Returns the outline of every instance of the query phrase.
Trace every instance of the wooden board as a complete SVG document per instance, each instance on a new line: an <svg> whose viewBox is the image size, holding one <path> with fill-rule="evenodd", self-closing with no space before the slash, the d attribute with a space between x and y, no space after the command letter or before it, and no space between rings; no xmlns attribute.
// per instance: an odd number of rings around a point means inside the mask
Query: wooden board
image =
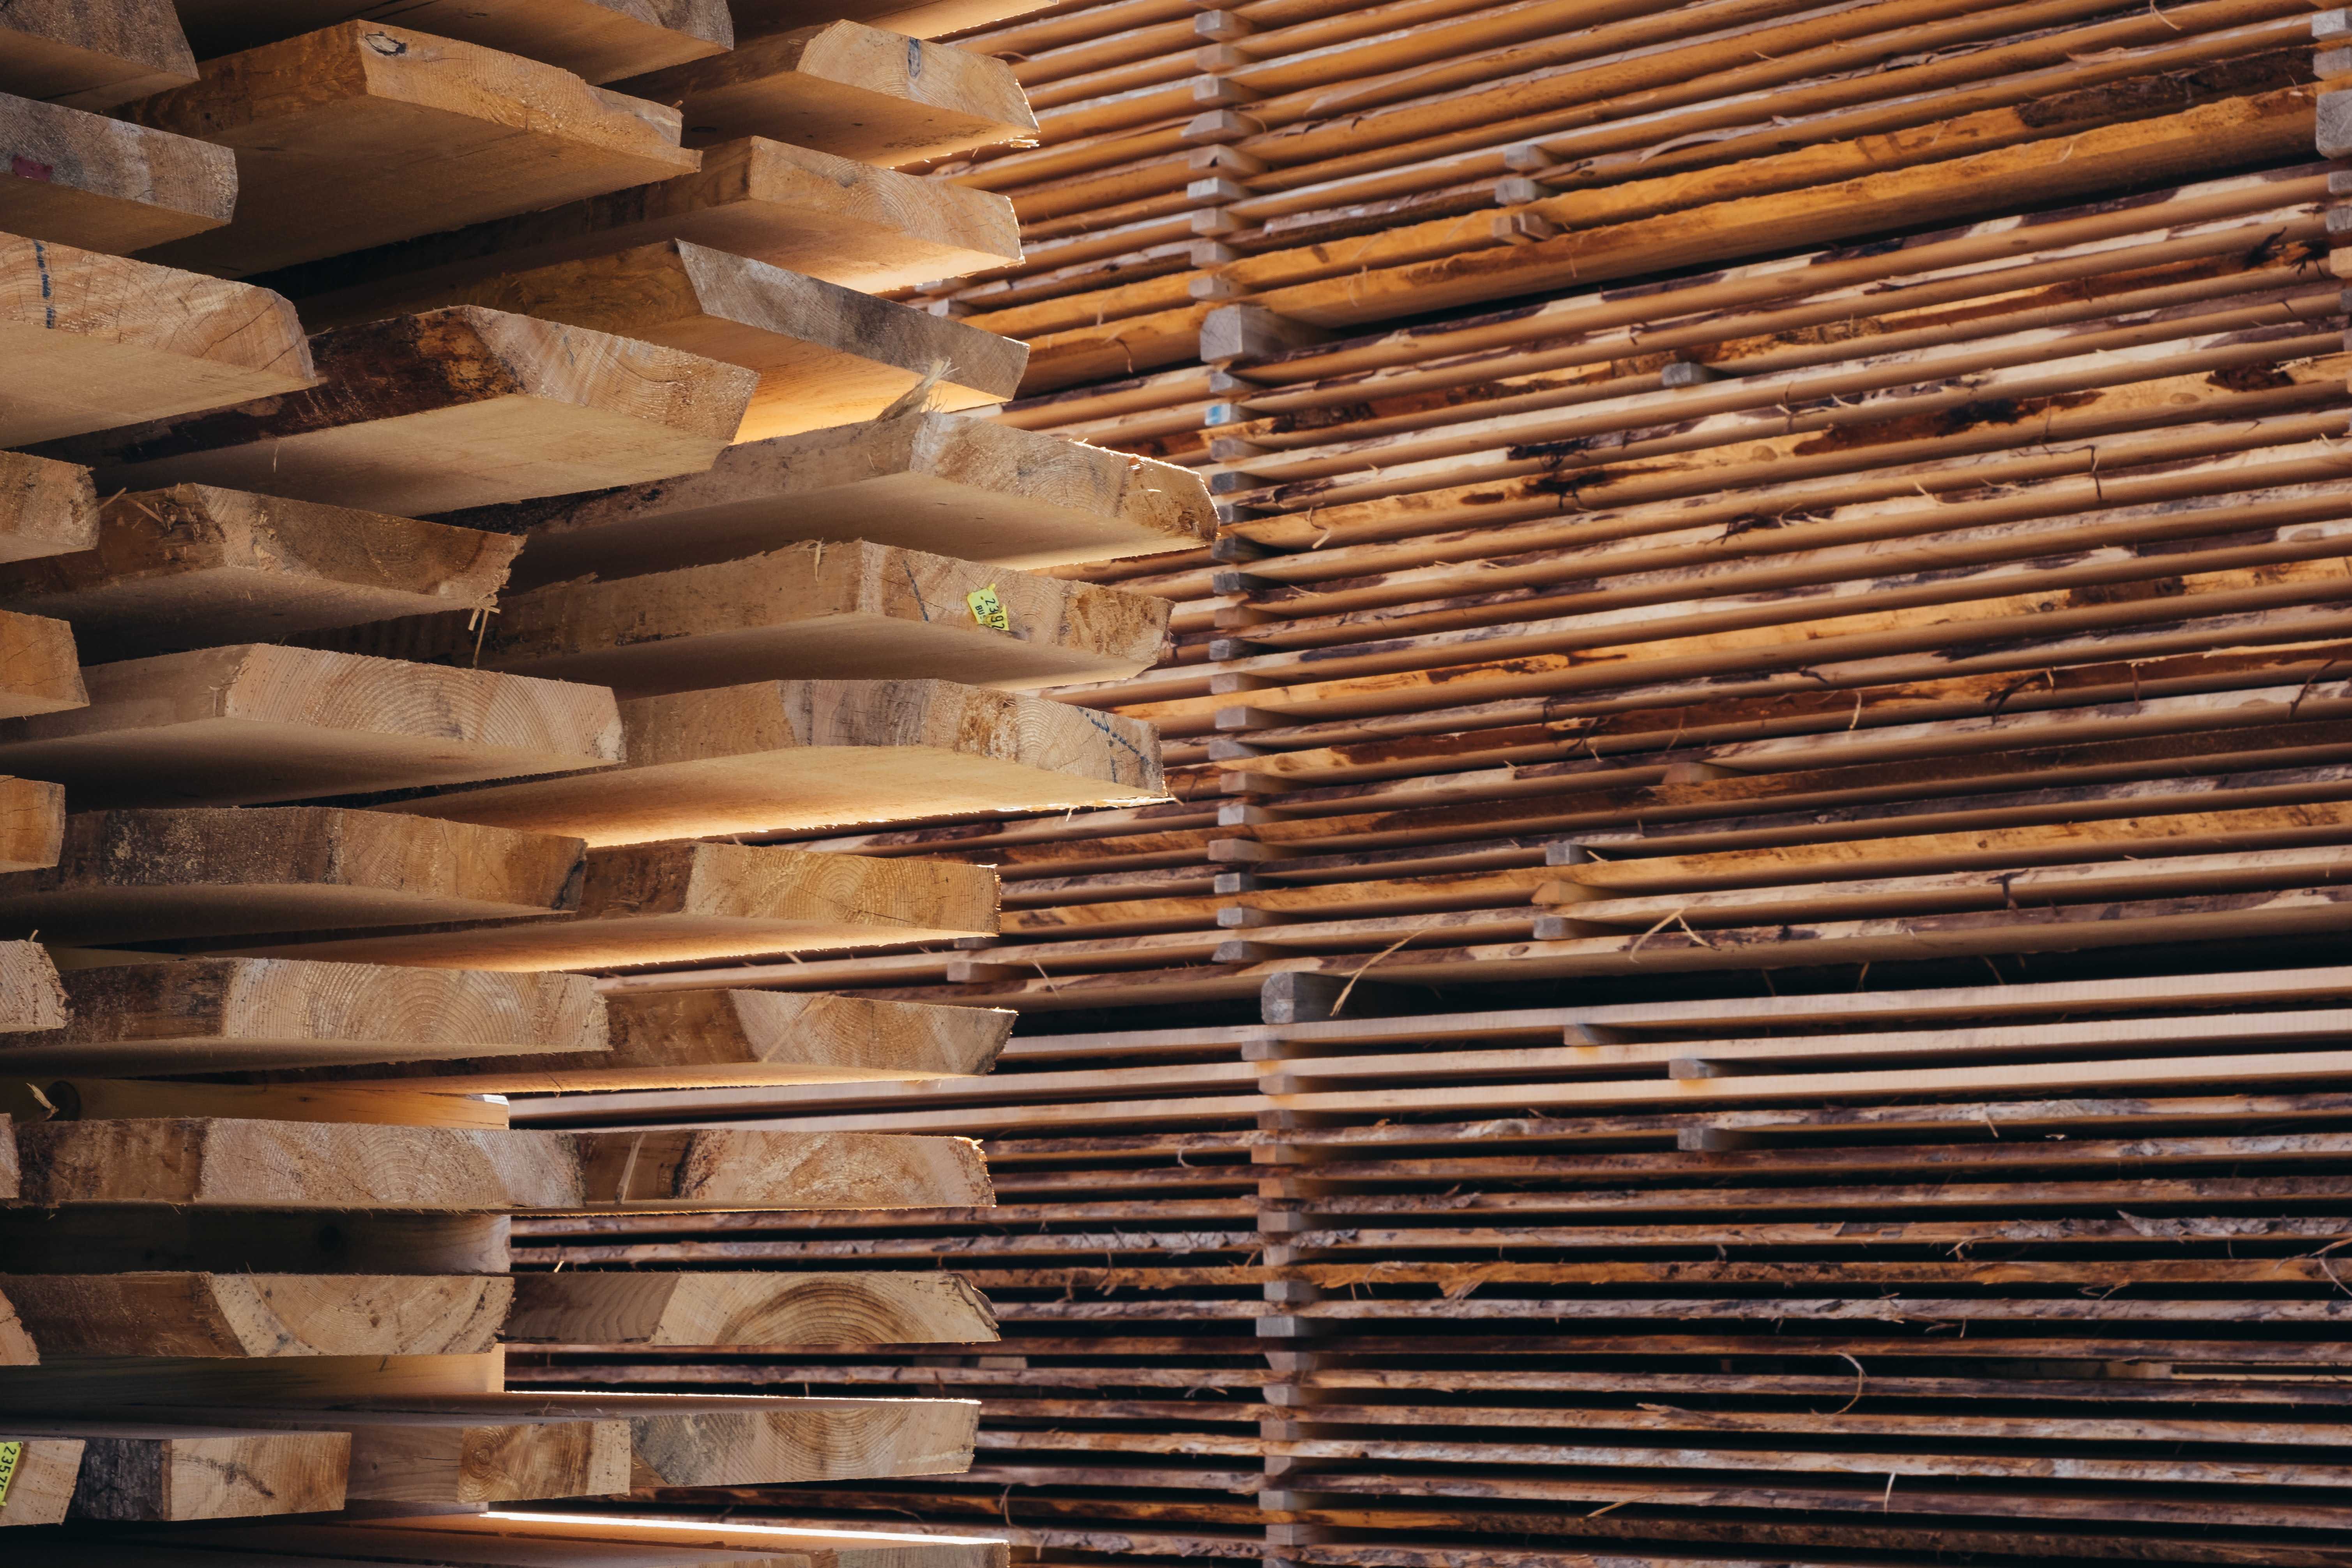
<svg viewBox="0 0 2352 1568"><path fill-rule="evenodd" d="M752 373L688 353L479 308L458 307L320 332L310 341L323 384L316 391L108 432L58 450L98 469L102 486L141 489L194 482L409 515L660 478L707 468L738 428L756 380Z"/></svg>
<svg viewBox="0 0 2352 1568"><path fill-rule="evenodd" d="M445 1538L452 1532L499 1536L511 1542L561 1543L574 1550L604 1542L634 1546L681 1546L808 1554L814 1568L1009 1568L1009 1548L1003 1540L980 1535L804 1529L718 1519L650 1519L605 1514L551 1514L524 1510L501 1510L480 1515L383 1521L386 1528L424 1530Z"/></svg>
<svg viewBox="0 0 2352 1568"><path fill-rule="evenodd" d="M98 542L100 509L94 483L86 468L19 452L0 452L0 562L8 563L89 550Z"/></svg>
<svg viewBox="0 0 2352 1568"><path fill-rule="evenodd" d="M170 265L240 277L310 259L544 207L695 171L699 159L678 146L677 111L599 89L558 68L400 26L348 21L203 63L201 81L143 100L122 111L133 122L214 141L236 153L238 182L235 217L227 226L157 247L153 258Z"/></svg>
<svg viewBox="0 0 2352 1568"><path fill-rule="evenodd" d="M588 969L710 958L938 942L995 931L997 888L993 870L944 862L827 855L781 847L689 843L614 847L588 851L576 912L561 918L489 926L413 926L386 931L333 931L322 921L296 939L267 943L209 942L208 946L242 952L488 970ZM386 816L385 820L426 823L431 819Z"/></svg>
<svg viewBox="0 0 2352 1568"><path fill-rule="evenodd" d="M988 1206L991 1190L976 1146L960 1138L761 1132L730 1129L604 1133L186 1119L51 1122L17 1128L22 1205L165 1205L310 1211L363 1208L448 1213L614 1208L638 1210Z"/></svg>
<svg viewBox="0 0 2352 1568"><path fill-rule="evenodd" d="M98 945L117 942L447 919L494 919L548 914L576 899L580 842L362 811L307 807L90 812L68 816L60 860L53 869L0 875L0 922L59 942Z"/></svg>
<svg viewBox="0 0 2352 1568"><path fill-rule="evenodd" d="M236 164L227 149L190 137L146 128L81 109L0 92L0 145L9 150L13 177L0 183L0 231L121 255L219 226L229 221L236 195Z"/></svg>
<svg viewBox="0 0 2352 1568"><path fill-rule="evenodd" d="M481 667L606 685L631 698L743 684L746 680L920 678L950 669L966 684L1014 689L1135 673L1151 663L1162 646L1169 610L1164 600L861 542L797 545L732 562L611 581L585 577L507 596L492 626L467 631L462 616L446 615L308 639L356 652L472 663ZM978 618L990 595L1002 609L1003 631Z"/></svg>
<svg viewBox="0 0 2352 1568"><path fill-rule="evenodd" d="M920 41L852 22L832 22L748 39L729 54L626 79L620 89L682 108L687 144L698 147L744 136L770 137L877 164L901 164L1033 136L1038 123L1010 66L981 54Z"/></svg>
<svg viewBox="0 0 2352 1568"><path fill-rule="evenodd" d="M131 1272L113 1274L0 1275L0 1286L47 1360L80 1356L152 1356L224 1358L331 1355L471 1354L490 1350L512 1300L510 1280L485 1276Z"/></svg>
<svg viewBox="0 0 2352 1568"><path fill-rule="evenodd" d="M202 1412L236 1426L258 1431L329 1430L349 1437L348 1496L354 1500L467 1508L513 1501L609 1495L627 1489L630 1467L630 1431L621 1420L533 1415L524 1410L487 1417L391 1411L297 1410L239 1405ZM178 1413L168 1406L133 1407L109 1413L121 1418L167 1423ZM255 1542L291 1552L303 1544L299 1531Z"/></svg>
<svg viewBox="0 0 2352 1568"><path fill-rule="evenodd" d="M998 1340L995 1320L984 1297L958 1276L941 1271L845 1273L677 1273L571 1271L518 1276L514 1306L502 1332L508 1342L731 1348L987 1342Z"/></svg>
<svg viewBox="0 0 2352 1568"><path fill-rule="evenodd" d="M978 1406L974 1402L937 1399L845 1399L532 1392L400 1402L419 1408L481 1415L506 1410L628 1421L634 1444L632 1487L766 1485L887 1476L955 1474L970 1468Z"/></svg>
<svg viewBox="0 0 2352 1568"><path fill-rule="evenodd" d="M21 446L299 391L318 380L292 305L266 290L68 246L0 235L0 445Z"/></svg>
<svg viewBox="0 0 2352 1568"><path fill-rule="evenodd" d="M4 1507L0 1505L0 1526L57 1524L66 1520L85 1447L79 1438L31 1436L17 1433L0 1419L0 1442L21 1445Z"/></svg>
<svg viewBox="0 0 2352 1568"><path fill-rule="evenodd" d="M323 504L191 484L112 496L100 508L86 470L19 454L0 454L0 499L24 483L23 523L0 537L0 549L42 557L38 563L0 566L0 606L69 622L81 657L91 663L245 641L275 640L292 633L455 608L468 611L491 606L520 542L497 534ZM88 518L53 513L48 532L37 527L47 507L63 507L35 482L61 487L70 475L93 491Z"/></svg>
<svg viewBox="0 0 2352 1568"><path fill-rule="evenodd" d="M994 564L1038 567L1198 547L1215 533L1213 507L1199 478L1181 468L980 418L920 413L731 447L706 471L660 483L488 509L452 519L476 527L525 534L527 545L514 581L524 587L593 572L614 576L731 560L802 540L863 540Z"/></svg>
<svg viewBox="0 0 2352 1568"><path fill-rule="evenodd" d="M604 1007L584 980L560 974L520 974L254 959L194 959L68 970L62 977L72 1016L63 1028L0 1036L0 1073L184 1073L555 1053L566 1063L602 1058L607 1040Z"/></svg>
<svg viewBox="0 0 2352 1568"><path fill-rule="evenodd" d="M389 808L425 816L579 837L596 846L751 833L803 832L861 823L1145 804L1162 796L1156 739L1148 727L1029 695L926 680L899 681L775 681L629 700L621 704L622 761L614 769L433 795Z"/></svg>
<svg viewBox="0 0 2352 1568"><path fill-rule="evenodd" d="M178 13L197 57L208 60L348 20L381 21L558 66L593 83L722 52L732 44L733 31L725 0L182 0Z"/></svg>
<svg viewBox="0 0 2352 1568"><path fill-rule="evenodd" d="M426 308L456 283L671 240L687 241L872 292L1017 260L1022 251L1014 211L1006 198L763 138L746 138L703 149L699 171L646 186L320 261L269 276L268 283L327 321L368 319Z"/></svg>
<svg viewBox="0 0 2352 1568"><path fill-rule="evenodd" d="M930 406L952 410L1001 403L1017 391L1028 353L1025 344L940 316L759 261L677 239L453 286L435 303L470 304L554 321L688 352L752 370L760 378L736 440L758 440L871 417L940 370L929 395ZM312 325L334 324L313 310Z"/></svg>
<svg viewBox="0 0 2352 1568"><path fill-rule="evenodd" d="M199 73L170 0L128 0L96 6L69 0L17 0L0 16L0 91L93 110L106 109L194 81Z"/></svg>
<svg viewBox="0 0 2352 1568"><path fill-rule="evenodd" d="M53 713L83 706L87 700L69 626L61 620L0 611L0 719Z"/></svg>
<svg viewBox="0 0 2352 1568"><path fill-rule="evenodd" d="M445 1092L430 1087L341 1086L79 1077L54 1078L43 1073L37 1078L0 1079L0 1105L19 1121L214 1118L504 1131L511 1121L504 1100ZM353 1267L338 1255L322 1255L294 1272L338 1272ZM386 1261L367 1271L401 1272ZM157 1258L192 1256L200 1262L205 1255L159 1254ZM235 1247L241 1259L257 1256ZM152 1258L138 1267L162 1267Z"/></svg>
<svg viewBox="0 0 2352 1568"><path fill-rule="evenodd" d="M11 1432L34 1436L79 1439L84 1447L68 1518L124 1522L170 1522L329 1511L343 1507L350 1443L342 1434L317 1429L271 1433L243 1431L203 1420L162 1425L44 1417L8 1417Z"/></svg>
<svg viewBox="0 0 2352 1568"><path fill-rule="evenodd" d="M88 667L83 673L90 702L63 713L0 722L0 769L65 784L83 807L242 805L601 768L618 758L620 727L612 694L601 687L262 644L246 644Z"/></svg>
<svg viewBox="0 0 2352 1568"><path fill-rule="evenodd" d="M605 1003L613 1044L608 1051L533 1058L483 1058L411 1068L434 1075L424 1082L437 1090L475 1094L548 1093L605 1089L925 1080L987 1073L999 1058L1015 1016L1003 1010L887 1002L844 995L761 991L684 991L613 998ZM10 1059L0 1045L0 1066Z"/></svg>

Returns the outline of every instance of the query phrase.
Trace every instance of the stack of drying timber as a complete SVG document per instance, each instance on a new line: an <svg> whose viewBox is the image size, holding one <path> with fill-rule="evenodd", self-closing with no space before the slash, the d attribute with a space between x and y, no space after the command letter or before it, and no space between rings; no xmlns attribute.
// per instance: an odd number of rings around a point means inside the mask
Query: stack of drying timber
<svg viewBox="0 0 2352 1568"><path fill-rule="evenodd" d="M607 1004L590 973L992 937L999 919L994 873L958 862L824 854L750 838L1162 800L1150 727L1034 696L1034 688L1137 674L1162 653L1165 602L1027 571L1200 545L1213 520L1202 482L1181 470L957 416L1014 389L1022 345L872 295L875 288L1019 253L1006 205L875 166L1025 134L1029 110L1003 65L818 10L541 0L362 8L278 0L34 2L0 18L0 89L16 151L0 212L8 352L0 361L0 1512L13 1564L551 1563L985 1568L1006 1550L985 1536L720 1528L512 1510L661 1490L955 1475L971 1463L977 1406L968 1399L508 1388L508 1343L661 1344L726 1355L768 1347L987 1343L997 1331L985 1299L954 1278L860 1270L513 1272L517 1215L987 1209L992 1188L972 1140L889 1132L569 1131L512 1125L509 1093L891 1082L985 1073L1010 1031L1007 1012L695 988ZM1001 5L902 8L923 29L987 19Z"/></svg>
<svg viewBox="0 0 2352 1568"><path fill-rule="evenodd" d="M2352 1059L2343 1055L2352 858L2352 492L2340 201L2351 180L2352 21L2305 4L1313 5L1273 0L1197 15L1130 0L974 30L966 46L1013 59L1040 110L1040 143L934 167L1021 210L1028 258L908 297L1032 344L1029 397L995 416L1192 466L1222 503L1213 549L1053 573L1171 600L1174 651L1150 674L1050 694L1160 730L1173 803L1052 818L800 837L801 847L993 866L1006 910L994 942L618 978L615 997L718 984L1016 1009L1023 1020L988 1079L684 1097L632 1089L518 1105L531 1126L954 1133L982 1139L1006 1206L914 1215L532 1219L517 1233L529 1267L953 1267L990 1292L1005 1338L985 1352L797 1355L783 1374L842 1397L910 1386L982 1400L978 1467L964 1479L710 1496L817 1525L892 1507L1001 1525L1045 1563L1250 1558L1318 1568L1990 1562L2350 1564L2342 1246L2352 1245ZM719 1393L771 1373L743 1359L603 1346L547 1349L518 1378Z"/></svg>

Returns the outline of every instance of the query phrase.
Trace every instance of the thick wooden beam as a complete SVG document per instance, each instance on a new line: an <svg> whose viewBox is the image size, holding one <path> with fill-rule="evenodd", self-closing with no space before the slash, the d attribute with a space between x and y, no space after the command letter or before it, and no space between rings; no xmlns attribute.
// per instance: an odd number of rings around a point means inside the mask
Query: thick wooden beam
<svg viewBox="0 0 2352 1568"><path fill-rule="evenodd" d="M204 62L201 81L142 100L121 111L131 121L224 144L236 155L238 184L235 217L226 226L158 247L156 260L236 277L545 207L695 171L699 158L680 147L677 111L594 88L559 68L403 26L350 20L300 36Z"/></svg>
<svg viewBox="0 0 2352 1568"><path fill-rule="evenodd" d="M983 1296L960 1277L947 1272L770 1273L723 1271L672 1273L571 1271L516 1277L515 1301L502 1335L509 1342L566 1345L731 1348L992 1342L999 1338L995 1318Z"/></svg>
<svg viewBox="0 0 2352 1568"><path fill-rule="evenodd" d="M0 776L0 871L33 870L56 864L62 843L65 797L63 788L49 783Z"/></svg>
<svg viewBox="0 0 2352 1568"><path fill-rule="evenodd" d="M52 713L85 705L87 699L68 625L60 620L0 611L0 719Z"/></svg>
<svg viewBox="0 0 2352 1568"><path fill-rule="evenodd" d="M0 91L92 110L103 110L194 81L199 72L171 0L126 0L97 5L83 0L14 0L0 12Z"/></svg>
<svg viewBox="0 0 2352 1568"><path fill-rule="evenodd" d="M69 622L81 657L92 663L237 642L274 640L295 633L449 609L483 610L493 605L520 542L491 533L323 504L191 484L112 496L100 508L87 469L18 454L0 453L0 520L24 521L0 536L0 551L43 557L37 563L0 565L0 607ZM71 484L91 489L89 516L44 509L65 506ZM8 499L18 479L28 498L12 516Z"/></svg>
<svg viewBox="0 0 2352 1568"><path fill-rule="evenodd" d="M962 409L1003 402L1017 391L1027 356L1026 344L952 320L740 256L675 240L454 286L436 303L476 305L553 321L689 352L755 371L760 380L735 439L751 441L871 417L938 371L929 397L938 408Z"/></svg>
<svg viewBox="0 0 2352 1568"><path fill-rule="evenodd" d="M704 149L698 172L626 191L342 256L272 274L266 280L321 321L356 321L430 308L456 286L479 279L673 240L689 242L872 292L1019 261L1018 221L1008 198L762 138L744 138Z"/></svg>
<svg viewBox="0 0 2352 1568"><path fill-rule="evenodd" d="M0 722L0 770L65 784L83 807L240 805L364 793L604 767L620 756L620 725L611 691L601 687L265 644L246 644L88 667L83 672L89 704L60 713Z"/></svg>
<svg viewBox="0 0 2352 1568"><path fill-rule="evenodd" d="M411 1068L432 1078L391 1080L470 1094L569 1092L591 1089L649 1089L931 1079L986 1073L995 1064L1015 1016L1005 1010L891 1002L828 994L763 991L680 991L611 998L606 1004L612 1046L608 1051L533 1058L487 1058ZM10 1060L0 1041L0 1065Z"/></svg>
<svg viewBox="0 0 2352 1568"><path fill-rule="evenodd" d="M0 876L0 922L68 944L99 945L121 942L440 920L515 918L564 910L577 897L580 842L364 811L306 807L89 812L69 816L58 865L49 869Z"/></svg>
<svg viewBox="0 0 2352 1568"><path fill-rule="evenodd" d="M512 1298L509 1279L486 1276L134 1272L115 1274L0 1274L0 1286L46 1359L81 1356L241 1358L326 1355L467 1354L491 1350Z"/></svg>
<svg viewBox="0 0 2352 1568"><path fill-rule="evenodd" d="M555 65L594 83L723 52L734 38L726 0L182 0L178 12L197 56L207 60L346 21L379 21Z"/></svg>
<svg viewBox="0 0 2352 1568"><path fill-rule="evenodd" d="M0 445L22 446L299 391L318 380L292 305L267 290L78 247L0 234Z"/></svg>
<svg viewBox="0 0 2352 1568"><path fill-rule="evenodd" d="M863 540L1000 565L1038 567L1195 548L1214 537L1213 504L1199 477L1183 468L974 417L921 413L732 446L707 470L655 484L488 508L451 519L473 527L524 533L528 545L516 569L516 585L530 586L593 572L614 576L730 560L804 540Z"/></svg>
<svg viewBox="0 0 2352 1568"><path fill-rule="evenodd" d="M100 510L94 482L86 468L20 452L0 452L0 564L89 550L98 542Z"/></svg>
<svg viewBox="0 0 2352 1568"><path fill-rule="evenodd" d="M476 307L457 307L320 332L310 341L323 384L315 391L117 430L54 449L99 469L99 483L114 489L201 483L411 515L659 478L707 468L735 433L757 380L754 373L678 351Z"/></svg>
<svg viewBox="0 0 2352 1568"><path fill-rule="evenodd" d="M27 1205L163 1205L309 1211L373 1208L429 1213L673 1207L687 1210L988 1206L993 1200L976 1145L961 1138L861 1133L786 1133L717 1129L608 1133L184 1119L47 1122L16 1129L22 1170L19 1202Z"/></svg>
<svg viewBox="0 0 2352 1568"><path fill-rule="evenodd" d="M331 1511L343 1508L351 1445L344 1434L318 1428L281 1432L240 1430L201 1420L201 1415L183 1426L17 1416L5 1418L13 1435L80 1440L83 1459L68 1512L69 1519L124 1522L172 1522Z"/></svg>
<svg viewBox="0 0 2352 1568"><path fill-rule="evenodd" d="M5 1507L0 1507L0 1527L58 1524L67 1518L85 1447L80 1438L30 1436L15 1429L0 1417L0 1443L17 1446L15 1468L8 1485Z"/></svg>
<svg viewBox="0 0 2352 1568"><path fill-rule="evenodd" d="M312 641L357 652L448 661L611 686L624 697L643 697L779 679L906 679L953 670L963 683L1015 689L1133 675L1159 658L1171 609L1166 600L861 542L797 545L736 561L613 581L583 578L508 596L487 631L449 615L317 636Z"/></svg>
<svg viewBox="0 0 2352 1568"><path fill-rule="evenodd" d="M992 869L941 861L838 856L779 847L688 843L613 847L588 851L576 912L560 918L486 926L434 924L384 931L312 929L298 939L255 945L246 938L235 951L373 963L500 970L583 969L932 942L993 933L997 924L997 883ZM385 820L424 822L431 819L388 816Z"/></svg>
<svg viewBox="0 0 2352 1568"><path fill-rule="evenodd" d="M1147 804L1164 796L1156 740L1148 727L1036 697L936 681L767 682L630 700L621 704L622 760L614 769L433 795L388 808L425 816L583 837L593 846L755 833L804 832L863 823Z"/></svg>
<svg viewBox="0 0 2352 1568"><path fill-rule="evenodd" d="M1038 125L1010 65L978 53L920 41L852 22L832 22L750 39L728 54L625 79L620 89L656 101L681 104L688 145L703 146L742 136L772 137L877 164L900 164L1034 136Z"/></svg>
<svg viewBox="0 0 2352 1568"><path fill-rule="evenodd" d="M363 1400L481 1393L503 1386L503 1350L479 1355L391 1357L321 1357L278 1359L80 1358L53 1365L0 1369L0 1410L94 1411L150 1405L274 1406L296 1400Z"/></svg>
<svg viewBox="0 0 2352 1568"><path fill-rule="evenodd" d="M26 1030L50 1030L65 1026L69 1016L59 972L45 948L30 941L0 941L0 1035ZM0 1154L0 1198L8 1195L7 1181L13 1170L5 1154ZM0 1136L0 1147L7 1142Z"/></svg>
<svg viewBox="0 0 2352 1568"><path fill-rule="evenodd" d="M218 145L57 103L0 93L0 145L9 151L14 176L0 182L0 231L121 255L220 226L229 221L237 194L234 155Z"/></svg>
<svg viewBox="0 0 2352 1568"><path fill-rule="evenodd" d="M37 1365L40 1359L38 1348L18 1317L13 1304L5 1293L0 1293L0 1366L16 1367ZM10 1179L9 1195L13 1195L15 1173L13 1147L10 1151L7 1173ZM5 1122L0 1122L0 1142L5 1142L8 1130Z"/></svg>
<svg viewBox="0 0 2352 1568"><path fill-rule="evenodd" d="M192 959L68 970L62 977L72 1016L64 1028L0 1036L0 1072L91 1074L185 1073L551 1054L566 1062L601 1059L606 1044L605 1008L583 979L558 973L509 973L258 959Z"/></svg>

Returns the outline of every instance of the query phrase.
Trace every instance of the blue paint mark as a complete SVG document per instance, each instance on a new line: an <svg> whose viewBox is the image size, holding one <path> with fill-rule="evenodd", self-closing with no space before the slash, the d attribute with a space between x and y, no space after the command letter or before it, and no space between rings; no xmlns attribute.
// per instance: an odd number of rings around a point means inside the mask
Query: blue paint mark
<svg viewBox="0 0 2352 1568"><path fill-rule="evenodd" d="M1116 731L1103 717L1090 710L1078 708L1079 711L1114 743L1130 752L1148 767L1150 760L1144 752Z"/></svg>
<svg viewBox="0 0 2352 1568"><path fill-rule="evenodd" d="M916 598L924 621L928 623L931 618L919 582L911 569L911 563L902 559L902 567L908 576L911 590Z"/></svg>
<svg viewBox="0 0 2352 1568"><path fill-rule="evenodd" d="M46 260L46 248L44 243L35 240L34 247L40 285L41 297L45 303L45 327L54 329L57 324L56 309L54 304L52 280Z"/></svg>

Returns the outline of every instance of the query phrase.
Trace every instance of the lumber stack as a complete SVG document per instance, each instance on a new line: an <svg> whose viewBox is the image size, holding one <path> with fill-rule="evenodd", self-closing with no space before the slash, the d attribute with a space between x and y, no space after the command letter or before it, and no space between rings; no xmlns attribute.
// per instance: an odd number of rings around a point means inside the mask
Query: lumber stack
<svg viewBox="0 0 2352 1568"><path fill-rule="evenodd" d="M608 1005L602 975L992 938L998 882L984 866L808 851L775 837L1164 800L1150 728L1034 695L1039 686L1139 674L1164 647L1164 603L1028 570L1202 545L1214 527L1205 486L1182 470L959 416L1016 389L1025 348L873 290L1019 252L1005 205L877 165L1025 134L1030 111L1002 64L836 15L558 0L352 7L288 0L11 7L0 78L15 161L0 208L10 348L0 363L0 1513L15 1563L810 1563L968 1568L1005 1561L990 1535L680 1525L613 1515L611 1502L686 1489L867 1482L967 1468L978 1406L958 1398L509 1386L507 1345L642 1344L708 1354L994 1340L989 1301L957 1277L859 1268L515 1273L510 1227L529 1214L987 1210L994 1198L971 1139L711 1128L606 1133L514 1125L507 1095L962 1079L991 1069L1010 1013L704 987ZM967 4L904 16L918 30L988 17Z"/></svg>
<svg viewBox="0 0 2352 1568"><path fill-rule="evenodd" d="M994 866L1006 914L993 942L619 979L615 997L714 984L1022 1015L987 1079L730 1090L730 1125L979 1137L1002 1206L913 1215L534 1217L519 1231L526 1268L927 1265L943 1254L991 1295L1004 1338L983 1350L797 1354L790 1373L842 1397L917 1386L982 1401L975 1469L871 1489L721 1489L705 1500L817 1525L904 1510L1000 1525L1045 1563L1254 1559L1322 1568L1981 1562L2352 1563L2339 1491L2347 1061L2341 1044L2352 744L2344 615L2345 224L2352 23L2306 5L1239 5L1202 13L1127 0L973 28L965 46L1009 59L1039 108L1039 143L929 165L1022 213L1025 258L904 297L1032 344L1026 395L992 418L1194 469L1220 502L1209 549L1048 572L1170 601L1171 651L1149 673L1047 694L1160 730L1173 801L1068 816L805 836L803 847ZM679 1393L742 1387L769 1366L645 1343L540 1348L514 1375ZM655 1129L709 1117L709 1102L625 1083L519 1106L530 1126Z"/></svg>

